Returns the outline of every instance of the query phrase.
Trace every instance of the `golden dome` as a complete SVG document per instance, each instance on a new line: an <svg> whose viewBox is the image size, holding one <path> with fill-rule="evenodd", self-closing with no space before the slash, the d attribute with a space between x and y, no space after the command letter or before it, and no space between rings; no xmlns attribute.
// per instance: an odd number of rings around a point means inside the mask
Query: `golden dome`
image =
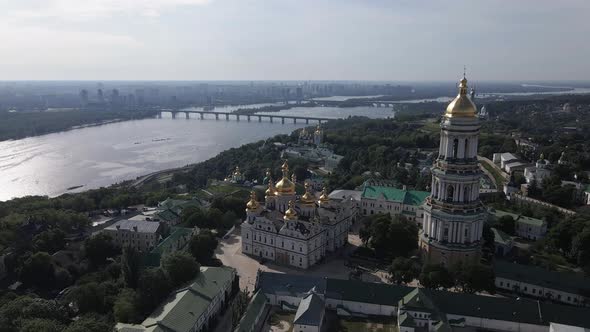
<svg viewBox="0 0 590 332"><path fill-rule="evenodd" d="M256 199L256 193L253 191L251 191L250 200L247 202L246 207L246 211L252 211L256 210L259 206L259 204Z"/></svg>
<svg viewBox="0 0 590 332"><path fill-rule="evenodd" d="M311 186L307 181L305 184L305 193L301 198L301 202L308 205L313 204L314 204L315 200L315 198L313 194L311 192Z"/></svg>
<svg viewBox="0 0 590 332"><path fill-rule="evenodd" d="M290 180L289 179L289 171L287 162L286 160L282 166L283 176L281 180L275 186L277 194L282 195L294 195L295 193L295 184Z"/></svg>
<svg viewBox="0 0 590 332"><path fill-rule="evenodd" d="M324 203L329 201L330 200L327 192L327 188L325 186L322 191L322 194L319 199L319 202Z"/></svg>
<svg viewBox="0 0 590 332"><path fill-rule="evenodd" d="M459 85L459 93L455 99L448 105L446 110L445 117L451 118L452 117L476 117L476 107L467 94L467 80L464 76Z"/></svg>
<svg viewBox="0 0 590 332"><path fill-rule="evenodd" d="M285 211L284 218L284 220L293 220L297 219L297 213L294 208L294 203L292 200L288 202L289 209Z"/></svg>

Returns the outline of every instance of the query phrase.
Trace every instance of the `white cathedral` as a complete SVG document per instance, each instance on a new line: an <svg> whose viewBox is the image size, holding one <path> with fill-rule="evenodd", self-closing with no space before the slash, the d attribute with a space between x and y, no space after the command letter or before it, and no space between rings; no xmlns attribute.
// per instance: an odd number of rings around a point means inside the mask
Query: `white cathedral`
<svg viewBox="0 0 590 332"><path fill-rule="evenodd" d="M268 188L265 194L265 201L263 205L257 201L255 192L252 192L250 200L246 206L247 219L241 225L242 245L242 252L249 255L274 261L281 264L305 269L319 262L327 255L340 249L347 243L348 233L353 221L353 203L348 201L337 202L329 199L326 187L318 198L309 183L305 183L305 193L300 196L296 195L295 182L289 179L289 169L286 161L282 167L283 177L275 186L269 174Z"/></svg>
<svg viewBox="0 0 590 332"><path fill-rule="evenodd" d="M481 173L478 163L477 154L480 125L476 110L476 106L467 94L467 80L464 76L459 85L459 94L448 106L442 120L439 151L439 155L432 168L432 175L431 194L426 200L423 206L424 211L423 228L420 233L419 244L427 262L440 263L448 266L459 261L477 261L480 256L483 228L486 217L486 211L479 197L479 190Z"/></svg>

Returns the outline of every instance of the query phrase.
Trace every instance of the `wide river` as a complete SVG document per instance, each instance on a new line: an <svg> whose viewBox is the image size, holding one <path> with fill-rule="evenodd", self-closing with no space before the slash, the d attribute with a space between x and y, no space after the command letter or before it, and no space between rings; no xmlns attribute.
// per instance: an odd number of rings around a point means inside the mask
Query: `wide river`
<svg viewBox="0 0 590 332"><path fill-rule="evenodd" d="M41 195L56 196L66 192L72 187L84 186L73 191L79 191L106 186L156 171L178 167L206 160L227 149L281 134L289 133L305 124L280 123L214 120L185 119L183 116L173 120L164 113L164 118L129 121L79 129L18 140L0 142L0 200L29 195ZM373 117L385 117L393 115L391 110L375 108L357 108L344 114L332 113L337 110L317 108L316 112L310 108L304 111L317 116L336 117L353 113Z"/></svg>

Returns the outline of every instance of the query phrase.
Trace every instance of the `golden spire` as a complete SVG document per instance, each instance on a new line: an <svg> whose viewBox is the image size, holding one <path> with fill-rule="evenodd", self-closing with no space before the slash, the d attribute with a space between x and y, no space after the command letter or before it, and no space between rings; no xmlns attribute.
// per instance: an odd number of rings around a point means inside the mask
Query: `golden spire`
<svg viewBox="0 0 590 332"><path fill-rule="evenodd" d="M324 186L322 191L322 195L320 196L319 201L321 203L325 203L329 201L330 200L329 197L327 190L327 187Z"/></svg>
<svg viewBox="0 0 590 332"><path fill-rule="evenodd" d="M284 164L282 166L283 177L282 178L276 185L276 190L277 194L282 195L294 195L295 193L295 184L290 180L289 179L289 170L287 161L285 160Z"/></svg>
<svg viewBox="0 0 590 332"><path fill-rule="evenodd" d="M456 97L448 106L446 110L445 117L449 118L454 117L476 117L476 107L467 94L468 88L467 84L467 80L464 72L464 77L460 80L459 85L459 93Z"/></svg>
<svg viewBox="0 0 590 332"><path fill-rule="evenodd" d="M257 203L256 195L255 191L251 191L250 198L246 205L246 211L252 211L256 210L259 206L258 201Z"/></svg>
<svg viewBox="0 0 590 332"><path fill-rule="evenodd" d="M269 179L268 183L268 187L266 191L265 190L265 194L267 197L271 196L275 196L276 194L276 188L274 187L274 183L272 179Z"/></svg>
<svg viewBox="0 0 590 332"><path fill-rule="evenodd" d="M295 209L294 208L295 205L293 200L290 200L288 204L289 208L285 212L283 220L292 220L297 219L297 213Z"/></svg>
<svg viewBox="0 0 590 332"><path fill-rule="evenodd" d="M314 204L315 198L313 194L311 192L311 185L308 183L310 182L305 182L305 193L301 198L301 202L307 205L309 205Z"/></svg>

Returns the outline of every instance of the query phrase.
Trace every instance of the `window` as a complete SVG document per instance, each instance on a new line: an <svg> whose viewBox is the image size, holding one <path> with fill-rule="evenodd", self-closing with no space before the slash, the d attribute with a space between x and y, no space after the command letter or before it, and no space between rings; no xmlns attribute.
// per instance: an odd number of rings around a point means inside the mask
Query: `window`
<svg viewBox="0 0 590 332"><path fill-rule="evenodd" d="M246 234L246 239L250 238L249 237L249 234L247 232Z"/></svg>
<svg viewBox="0 0 590 332"><path fill-rule="evenodd" d="M453 144L453 150L452 152L453 158L457 158L458 150L458 143L459 145L458 139L454 139Z"/></svg>

